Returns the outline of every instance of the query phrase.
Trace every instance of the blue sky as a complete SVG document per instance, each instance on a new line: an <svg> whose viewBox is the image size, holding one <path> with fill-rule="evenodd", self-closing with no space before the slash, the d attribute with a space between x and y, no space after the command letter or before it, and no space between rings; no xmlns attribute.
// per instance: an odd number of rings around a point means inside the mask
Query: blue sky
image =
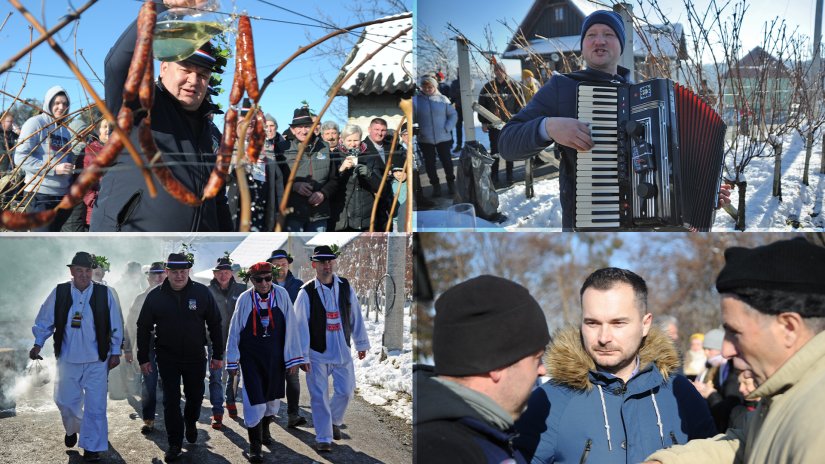
<svg viewBox="0 0 825 464"><path fill-rule="evenodd" d="M337 2L326 0L222 0L222 11L245 10L251 15L265 19L252 19L259 83L295 50L328 33L330 29L320 26L319 11L323 11L338 26L345 26L361 22L354 12L356 0ZM332 66L329 57L310 51L300 57L281 72L263 95L261 102L264 110L276 116L281 132L292 119L293 110L301 105L301 100L307 100L313 110L320 110L327 99L323 76L331 83L338 74L338 68ZM102 97L103 85L94 77L91 68L103 79L103 61L110 48L130 22L136 18L141 4L140 0L100 0L84 13L77 28L77 48L83 50L83 55L91 67L78 55L76 63ZM64 86L70 94L73 110L86 100L79 82L47 44L41 44L33 53L31 68L21 97L42 100L46 90L56 84ZM0 62L4 62L29 42L28 23L9 2L2 2L0 9L0 23L12 13L0 32L2 51ZM78 8L84 4L85 0L22 0L24 6L49 28L57 23L72 5ZM16 94L23 82L22 72L26 70L28 61L26 56L10 71L0 75L0 88L9 93ZM67 53L73 56L75 48L74 30L69 25L55 37ZM227 90L216 99L226 108L235 60L231 60L224 74L223 88ZM340 111L335 116L328 113L336 108L346 108L337 102L326 114L340 123L346 115ZM0 96L0 111L9 105L9 97ZM411 5L413 0L407 0L406 4ZM354 40L362 30L357 30Z"/></svg>
<svg viewBox="0 0 825 464"><path fill-rule="evenodd" d="M530 0L456 0L452 1L432 0L418 0L417 15L418 27L428 27L431 34L438 38L442 38L448 23L459 29L474 43L485 46L487 42L484 33L484 26L489 26L498 52L503 52L511 36L509 30L501 22L517 27L526 15L534 1ZM765 23L776 17L783 18L788 26L789 33L796 27L800 33L809 37L813 35L813 19L815 15L815 0L749 0L741 38L746 52L761 42ZM688 22L682 0L658 0L658 4L671 22L680 23L687 27ZM640 10L640 0L625 0L634 7L634 12L638 14ZM708 0L693 1L699 10L703 10L709 4ZM645 0L644 11L649 11L651 1ZM598 4L613 4L607 0L602 0ZM732 6L725 11L732 12Z"/></svg>

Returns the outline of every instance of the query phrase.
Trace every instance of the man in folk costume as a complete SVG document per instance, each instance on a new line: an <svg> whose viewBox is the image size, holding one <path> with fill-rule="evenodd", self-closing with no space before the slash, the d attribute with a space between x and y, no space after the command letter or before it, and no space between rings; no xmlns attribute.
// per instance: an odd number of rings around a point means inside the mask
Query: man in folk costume
<svg viewBox="0 0 825 464"><path fill-rule="evenodd" d="M284 397L286 370L293 372L306 365L301 353L300 335L291 300L286 290L278 285L272 285L274 267L269 262L259 262L250 267L249 272L253 287L240 295L230 322L227 349L227 369L234 374L240 367L243 383L244 422L247 428L250 443L249 462L262 462L261 444L272 444L269 426L280 405L279 399Z"/></svg>
<svg viewBox="0 0 825 464"><path fill-rule="evenodd" d="M65 431L64 443L69 448L78 443L78 432L82 433L79 446L84 449L84 458L88 461L100 461L100 452L108 450L108 428L106 412L108 371L119 364L123 330L123 325L119 306L111 290L106 286L92 282L92 269L95 265L94 257L87 252L77 252L69 266L72 277L72 281L59 284L51 292L41 307L32 330L35 337L35 343L29 354L30 359L42 359L39 354L47 338L54 335L54 350L57 361L57 378L55 384L54 398L61 415Z"/></svg>
<svg viewBox="0 0 825 464"><path fill-rule="evenodd" d="M316 436L316 450L321 451L331 451L331 439L340 440L344 414L355 389L355 377L351 351L351 340L353 340L360 359L364 359L370 346L357 297L347 280L334 274L335 253L326 245L315 247L311 260L317 277L305 284L300 291L295 302L295 311L300 321L302 352L312 368L307 370L307 383L311 398L311 407ZM333 376L333 394L331 400L328 395L328 377Z"/></svg>

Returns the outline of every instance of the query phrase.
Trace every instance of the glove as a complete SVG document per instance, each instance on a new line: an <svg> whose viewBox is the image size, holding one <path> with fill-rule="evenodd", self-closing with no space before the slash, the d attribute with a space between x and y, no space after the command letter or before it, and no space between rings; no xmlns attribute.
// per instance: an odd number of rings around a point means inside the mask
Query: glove
<svg viewBox="0 0 825 464"><path fill-rule="evenodd" d="M371 173L369 167L363 164L359 164L355 169L355 172L360 176L365 177L369 177Z"/></svg>

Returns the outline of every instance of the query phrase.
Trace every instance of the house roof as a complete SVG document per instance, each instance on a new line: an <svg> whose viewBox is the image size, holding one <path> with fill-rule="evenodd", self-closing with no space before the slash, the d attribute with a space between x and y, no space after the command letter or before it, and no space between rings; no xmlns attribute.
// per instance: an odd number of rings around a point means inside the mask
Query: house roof
<svg viewBox="0 0 825 464"><path fill-rule="evenodd" d="M654 25L644 26L642 30L644 42L640 36L638 31L634 30L634 57L645 57L649 55L647 43L650 45L650 52L655 56L665 56L676 59L678 55L678 48L683 36L683 28L681 24L673 24L668 26ZM530 41L532 52L542 55L550 54L555 52L564 53L581 52L580 35L571 36L557 37L545 39L535 39ZM520 48L503 53L503 58L520 58L528 55L527 51Z"/></svg>
<svg viewBox="0 0 825 464"><path fill-rule="evenodd" d="M350 96L389 93L400 93L413 92L414 82L405 70L412 72L413 67L412 46L412 28L375 55L354 74L347 79L337 93L338 96ZM374 52L385 42L405 28L412 26L412 18L407 17L382 23L370 25L365 28L335 80L335 86L369 54Z"/></svg>
<svg viewBox="0 0 825 464"><path fill-rule="evenodd" d="M747 78L757 78L765 74L775 77L790 77L790 72L785 65L762 48L757 46L739 60L735 66L724 73L723 77L728 78L732 77Z"/></svg>
<svg viewBox="0 0 825 464"><path fill-rule="evenodd" d="M289 233L258 232L248 234L241 243L236 246L230 254L230 259L245 268L262 261L268 258L273 249L284 248L289 237ZM209 265L207 269L194 273L193 277L209 280L213 277L212 270L215 260L209 260ZM223 255L224 246L219 253L211 253L217 258Z"/></svg>

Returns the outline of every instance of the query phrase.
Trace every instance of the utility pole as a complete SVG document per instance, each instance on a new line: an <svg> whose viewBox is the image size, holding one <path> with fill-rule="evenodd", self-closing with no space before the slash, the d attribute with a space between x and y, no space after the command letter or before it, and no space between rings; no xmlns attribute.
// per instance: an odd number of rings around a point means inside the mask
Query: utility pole
<svg viewBox="0 0 825 464"><path fill-rule="evenodd" d="M817 0L815 14L815 25L813 41L813 50L812 71L815 78L819 79L821 74L821 51L823 4L823 0Z"/></svg>
<svg viewBox="0 0 825 464"><path fill-rule="evenodd" d="M455 37L457 48L459 82L461 94L461 105L463 114L464 134L464 138L465 144L476 141L475 136L475 125L474 121L475 117L472 105L474 100L473 89L473 83L470 66L468 40L462 36Z"/></svg>
<svg viewBox="0 0 825 464"><path fill-rule="evenodd" d="M405 295L405 279L407 243L409 239L408 234L388 234L387 239L387 273L390 277L385 280L385 296L386 294L383 345L384 352L403 350L403 326Z"/></svg>
<svg viewBox="0 0 825 464"><path fill-rule="evenodd" d="M635 80L635 69L634 46L633 40L634 36L634 32L632 18L632 5L625 3L618 3L613 6L613 10L621 16L625 27L625 43L623 52L620 60L619 65L630 70L630 77Z"/></svg>

